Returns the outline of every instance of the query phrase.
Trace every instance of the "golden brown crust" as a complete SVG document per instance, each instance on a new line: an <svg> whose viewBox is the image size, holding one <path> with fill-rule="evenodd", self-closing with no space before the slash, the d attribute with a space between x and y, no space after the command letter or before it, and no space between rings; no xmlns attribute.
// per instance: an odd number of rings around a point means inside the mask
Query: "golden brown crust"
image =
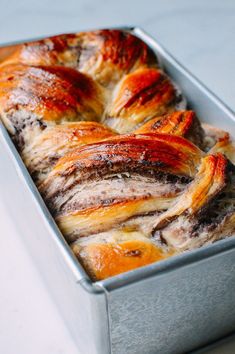
<svg viewBox="0 0 235 354"><path fill-rule="evenodd" d="M120 242L118 243L100 243L96 242L86 245L79 245L75 244L72 248L75 254L86 268L88 272L94 280L100 280L123 273L164 259L173 254L165 251L147 240L141 240L133 238L135 239Z"/></svg>
<svg viewBox="0 0 235 354"><path fill-rule="evenodd" d="M192 111L178 111L162 116L158 116L150 120L134 132L137 134L150 133L150 132L154 133L157 132L171 134L181 136L186 136L191 127L196 114Z"/></svg>
<svg viewBox="0 0 235 354"><path fill-rule="evenodd" d="M207 205L211 198L212 198L216 195L218 195L225 186L226 182L226 173L227 161L225 157L221 154L217 154L215 155L209 155L203 158L199 169L196 175L194 180L180 197L175 205L167 211L159 216L156 220L155 229L160 229L170 222L174 218L180 215L186 211L189 214L194 214L198 212L203 206L203 205Z"/></svg>
<svg viewBox="0 0 235 354"><path fill-rule="evenodd" d="M116 269L104 261L98 262L106 256L106 252L116 252L116 248L120 248L120 241L107 241L103 244L103 232L108 233L120 228L122 236L128 234L128 228L142 234L144 243L153 250L157 251L159 256L165 257L165 246L171 252L177 253L196 245L200 247L209 239L214 240L231 235L235 228L234 221L235 214L233 201L228 203L227 197L218 197L229 186L228 192L230 196L234 194L232 186L234 182L230 181L228 176L229 166L228 160L221 154L204 155L192 144L180 137L157 133L147 136L112 137L102 142L84 147L86 158L81 151L75 151L62 159L58 164L44 186L45 197L55 198L55 208L61 197L64 204L67 190L59 186L68 185L67 180L74 184L84 184L84 175L81 180L73 179L79 168L84 169L82 160L86 161L86 170L90 168L87 164L91 164L95 170L102 171L103 167L96 165L96 161L100 162L98 156L105 157L104 149L109 148L109 163L107 167L111 172L115 171L121 176L123 171L130 171L129 179L135 178L136 187L138 188L138 180L131 171L132 164L131 157L138 161L142 151L134 151L134 144L130 149L121 144L121 151L116 148L114 160L110 143L115 140L124 143L126 138L129 142L139 140L140 147L145 146L145 154L148 158L148 165L144 159L137 169L138 173L143 176L150 165L151 171L162 171L163 166L168 160L166 154L168 153L176 158L177 154L172 148L177 148L188 155L181 156L188 166L188 173L193 178L192 182L181 185L178 190L173 190L173 186L177 183L171 179L163 180L163 184L169 184L169 188L164 188L161 195L161 184L158 177L149 181L149 194L132 198L127 189L124 192L125 199L98 199L97 204L91 207L82 203L77 190L75 194L81 204L79 209L74 199L72 205L72 209L66 208L55 217L63 233L70 242L77 240L73 249L95 279L103 279L106 275L111 276L133 268L138 265L152 263L152 258L139 259L137 263L132 259L126 259L122 252L116 257ZM152 160L146 149L148 139L157 142L155 146L151 146L148 152L157 155L162 152L162 161ZM115 164L122 162L122 153L129 152L128 170L126 161L123 169L115 170ZM213 216L204 226L200 222L202 212L209 209ZM157 244L149 245L150 239L156 235ZM173 145L163 150L163 141ZM88 245L79 240L84 237L89 240ZM192 172L190 159L194 159L193 166L197 168ZM223 204L223 198L227 206L223 210L218 202ZM200 235L194 232L200 225L201 229ZM56 188L62 192L61 196L56 195ZM101 155L94 155L94 147ZM218 214L219 218L213 215L213 210ZM189 238L192 233L196 235L193 239ZM172 173L166 169L163 173ZM116 185L112 181L111 189ZM177 163L175 163L175 174L177 167ZM124 182L123 188L128 188ZM129 245L135 244L135 239ZM70 198L74 194L69 192ZM144 227L140 227L139 220ZM154 189L159 193L154 194ZM215 206L210 204L216 202Z"/></svg>
<svg viewBox="0 0 235 354"><path fill-rule="evenodd" d="M115 135L115 133L103 125L97 122L82 122L70 123L66 123L49 127L38 134L22 149L21 154L25 164L32 175L36 183L41 183L46 177L58 160L67 153L80 146L96 142Z"/></svg>
<svg viewBox="0 0 235 354"><path fill-rule="evenodd" d="M56 36L21 45L5 63L21 63L31 65L61 65L71 67L93 76L102 84L109 85L116 82L126 73L141 66L157 64L157 59L151 50L138 38L127 32L118 30L98 30L100 31L85 32L74 34L68 34Z"/></svg>
<svg viewBox="0 0 235 354"><path fill-rule="evenodd" d="M66 34L64 35L54 36L37 41L29 42L18 46L15 50L5 61L2 65L9 64L16 64L20 63L30 65L34 65L38 66L43 65L63 65L63 63L67 63L67 66L71 66L71 62L75 61L75 56L73 56L73 45L76 49L76 35L74 34Z"/></svg>
<svg viewBox="0 0 235 354"><path fill-rule="evenodd" d="M82 43L82 50L79 63L79 70L86 72L93 76L102 84L109 86L121 79L124 74L143 66L157 66L157 58L148 46L138 38L125 31L113 30L102 30L98 31L82 33L79 35Z"/></svg>
<svg viewBox="0 0 235 354"><path fill-rule="evenodd" d="M234 162L235 148L226 132L204 125L203 130L194 112L182 110L186 105L178 88L158 66L157 59L149 48L138 38L125 31L113 30L103 30L57 36L21 45L0 52L0 95L0 110L1 118L17 144L25 163L38 185L43 197L75 254L86 268L93 280L100 280L161 260L174 254L206 244L231 235L235 232L235 168L224 155ZM2 60L13 51L7 59ZM109 127L99 123L105 122Z"/></svg>
<svg viewBox="0 0 235 354"><path fill-rule="evenodd" d="M174 173L176 175L193 176L197 168L197 164L200 160L202 153L196 146L184 138L166 134L153 134L149 133L144 135L127 135L115 136L96 143L87 145L74 150L60 159L54 169L53 174L70 174L74 171L92 168L101 171L105 167L109 166L113 169L115 165L119 166L127 170L140 168L153 171L154 170L170 173Z"/></svg>
<svg viewBox="0 0 235 354"><path fill-rule="evenodd" d="M149 53L145 44L135 37L119 31L104 31L100 33L81 34L76 36L64 36L33 43L22 46L12 58L2 64L0 68L0 93L1 113L5 118L5 122L11 132L21 129L14 126L13 120L25 127L25 123L20 120L34 121L47 122L58 122L66 120L96 120L103 121L106 116L106 110L107 100L110 101L113 88L101 88L98 82L103 81L115 83L126 73L133 69L137 73L137 68L143 68L151 62ZM96 43L95 51L89 60L84 60L84 54L78 67L71 65L71 59L67 52L68 48L68 41L78 40L83 43L87 43L87 38L93 38ZM139 87L141 97L139 98L144 106L139 110L140 119L148 118L149 112L157 108L155 114L162 111L159 106L154 103L154 99L144 103L151 90L152 81L151 77L155 75L147 73L145 86L143 90ZM169 89L163 84L156 83L154 90L156 96L162 99L161 105L170 105L169 110L174 108L169 102L167 90L174 95L175 90L168 79L163 79L168 83ZM126 81L130 91L134 89L134 85L140 86L141 78L137 75L130 75ZM124 121L119 132L125 132L130 131L130 126L134 129L137 123L134 117ZM118 45L122 38L129 43L133 43L124 50ZM133 92L134 97L138 96L138 92ZM168 111L168 107L164 107L164 112ZM159 81L164 76L159 74ZM94 76L95 80L91 79L90 75ZM23 120L18 116L23 114ZM74 69L80 69L82 73ZM120 114L116 112L118 119ZM99 78L102 73L103 79Z"/></svg>
<svg viewBox="0 0 235 354"><path fill-rule="evenodd" d="M134 129L139 122L150 118L154 115L171 111L176 108L178 100L177 91L168 78L157 69L157 60L150 49L138 38L125 31L113 30L102 30L98 31L57 36L17 46L15 52L0 65L0 95L1 113L5 123L11 133L18 132L30 122L30 126L35 122L42 125L47 125L54 122L58 123L62 121L93 120L104 122L106 120L112 129L112 118L115 123L113 128L119 132L125 133ZM132 97L127 103L126 89ZM118 95L116 84L120 86ZM129 107L126 113L128 117L124 114L128 105ZM112 99L114 92L116 97ZM21 137L21 142L25 139Z"/></svg>
<svg viewBox="0 0 235 354"><path fill-rule="evenodd" d="M165 210L174 203L174 197L176 196L164 197L147 195L139 198L135 197L131 199L126 196L125 200L117 201L108 201L107 206L105 202L104 202L92 208L86 208L82 210L78 210L66 212L62 215L55 217L57 223L66 238L68 242L72 242L78 239L78 238L109 230L117 227L132 218L138 217L140 215L147 215L150 213L154 213Z"/></svg>
<svg viewBox="0 0 235 354"><path fill-rule="evenodd" d="M23 109L34 113L45 121L52 121L57 122L65 119L66 116L68 120L75 120L79 117L84 120L89 120L98 119L102 113L103 107L102 103L101 92L95 82L85 75L69 68L52 66L32 67L18 64L5 66L0 69L0 97L1 111L6 112Z"/></svg>
<svg viewBox="0 0 235 354"><path fill-rule="evenodd" d="M171 134L184 137L188 139L198 146L203 148L204 134L199 121L193 111L178 111L166 114L162 116L158 116L150 120L146 123L142 125L139 129L135 130L135 134L155 133L155 132Z"/></svg>
<svg viewBox="0 0 235 354"><path fill-rule="evenodd" d="M119 84L115 91L113 100L106 113L105 123L116 130L121 133L131 131L139 124L157 115L159 116L167 112L171 112L175 110L179 99L176 89L167 77L161 70L150 68L141 68L126 76L123 79Z"/></svg>
<svg viewBox="0 0 235 354"><path fill-rule="evenodd" d="M85 235L94 233L98 230L106 230L136 216L164 210L170 206L183 187L177 180L190 180L197 172L197 167L203 155L197 147L184 138L165 134L136 135L115 136L96 143L77 148L60 159L40 188L42 193L64 234L70 241ZM90 190L92 193L89 198Z"/></svg>
<svg viewBox="0 0 235 354"><path fill-rule="evenodd" d="M5 65L10 57L14 54L15 54L15 53L21 45L10 45L12 46L2 47L0 49L0 65Z"/></svg>

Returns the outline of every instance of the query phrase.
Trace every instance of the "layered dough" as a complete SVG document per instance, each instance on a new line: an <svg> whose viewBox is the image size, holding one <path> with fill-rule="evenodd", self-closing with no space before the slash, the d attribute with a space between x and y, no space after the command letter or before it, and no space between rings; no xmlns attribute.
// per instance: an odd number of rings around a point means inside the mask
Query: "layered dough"
<svg viewBox="0 0 235 354"><path fill-rule="evenodd" d="M165 74L161 70L153 68L141 68L127 75L122 79L114 90L113 97L110 104L108 104L103 121L105 123L120 133L132 132L136 127L155 116L159 116L167 112L172 112L178 108L185 108L183 99L173 84Z"/></svg>
<svg viewBox="0 0 235 354"><path fill-rule="evenodd" d="M184 138L162 133L142 135L129 135L109 138L101 142L87 145L77 149L60 160L39 189L68 242L72 242L72 247L76 253L81 250L79 257L90 268L93 263L95 275L96 269L101 263L102 272L108 271L101 262L102 256L97 254L118 247L126 247L126 240L135 240L136 235L146 242L146 247L151 250L149 257L153 255L164 258L168 253L173 254L197 247L230 235L235 231L234 186L234 166L220 153L206 155L201 150ZM124 260L130 268L138 260L132 260L130 254ZM112 237L113 233L118 236L118 244L111 244ZM145 258L145 251L141 252L136 251L136 257L142 262L140 254ZM98 244L96 253L93 241Z"/></svg>
<svg viewBox="0 0 235 354"><path fill-rule="evenodd" d="M86 235L106 230L139 214L146 214L168 208L177 193L181 193L183 181L191 179L196 172L196 167L200 160L201 152L197 147L182 138L164 134L156 134L155 136L141 135L130 135L110 138L98 143L87 145L76 149L71 153L60 159L48 177L40 187L41 192L65 235L70 240L74 240L80 235ZM173 172L176 176L171 179Z"/></svg>
<svg viewBox="0 0 235 354"><path fill-rule="evenodd" d="M32 141L34 137L47 127L59 124L65 121L77 121L84 120L88 121L92 120L97 121L102 114L104 107L103 96L104 94L102 88L88 76L72 69L59 66L49 66L35 67L19 64L13 64L11 65L6 65L0 69L0 112L2 120L20 147L24 146L24 144Z"/></svg>
<svg viewBox="0 0 235 354"><path fill-rule="evenodd" d="M179 89L162 70L155 55L140 39L125 31L113 30L101 30L56 36L14 47L0 65L0 115L53 216L72 249L93 280L104 279L143 266L232 235L235 230L235 192L234 181L235 146L228 133L200 122L195 113L186 109L186 102Z"/></svg>
<svg viewBox="0 0 235 354"><path fill-rule="evenodd" d="M24 162L28 168L36 183L39 185L48 174L59 159L67 153L74 150L76 147L95 142L116 135L111 129L97 122L85 122L70 122L48 127L39 134L35 135L34 139L29 139L28 143L22 148L21 155Z"/></svg>
<svg viewBox="0 0 235 354"><path fill-rule="evenodd" d="M113 30L99 30L97 31L61 35L43 39L38 41L26 43L19 45L16 49L2 64L3 65L20 63L33 66L66 66L88 74L104 86L112 86L120 80L124 75L141 67L158 67L157 58L148 46L138 38L125 31Z"/></svg>

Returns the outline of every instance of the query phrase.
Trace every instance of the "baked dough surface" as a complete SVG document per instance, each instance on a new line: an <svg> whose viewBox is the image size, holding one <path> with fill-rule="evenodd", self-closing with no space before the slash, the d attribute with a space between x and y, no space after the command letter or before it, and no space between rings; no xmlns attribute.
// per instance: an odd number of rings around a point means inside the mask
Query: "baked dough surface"
<svg viewBox="0 0 235 354"><path fill-rule="evenodd" d="M6 54L0 65L0 115L46 203L74 253L94 280L104 279L166 258L173 255L231 236L235 231L235 193L234 180L235 146L227 132L201 123L194 112L187 109L186 101L177 86L164 72L152 50L138 38L127 32L118 30L102 30L62 35L16 46Z"/></svg>

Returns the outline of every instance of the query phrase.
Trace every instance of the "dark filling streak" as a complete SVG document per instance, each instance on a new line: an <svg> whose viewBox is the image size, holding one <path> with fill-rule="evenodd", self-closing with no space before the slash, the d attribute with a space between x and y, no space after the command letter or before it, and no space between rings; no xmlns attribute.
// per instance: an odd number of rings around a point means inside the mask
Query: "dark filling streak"
<svg viewBox="0 0 235 354"><path fill-rule="evenodd" d="M153 195L151 193L146 191L143 195L135 195L135 190L138 191L138 183L142 181L136 180L136 188L131 189L132 196L129 191L127 196L123 195L123 190L124 189L120 190L121 196L116 196L110 199L105 191L105 190L95 197L87 200L81 199L79 197L80 190L76 190L76 185L74 185L75 191L61 204L58 207L56 206L58 198L57 196L52 200L48 204L49 208L51 209L55 216L59 216L64 215L70 212L92 208L92 207L99 208L105 207L110 205L119 204L119 203L133 201L140 198L143 200L149 198ZM169 182L166 177L164 182L167 184L171 183L171 189L170 193L166 192L165 196L180 193L185 185L181 183L181 187L178 182L178 184ZM120 180L120 178L112 176L106 176L106 180L110 180L112 182L113 179ZM124 181L132 177L122 177L123 181ZM155 182L152 180L147 182L151 185ZM70 201L73 199L73 202Z"/></svg>
<svg viewBox="0 0 235 354"><path fill-rule="evenodd" d="M120 223L117 223L113 225L113 227L105 228L96 228L98 229L91 231L90 229L89 231L87 230L82 233L79 229L79 233L76 229L69 235L67 235L71 238L67 240L69 244L72 244L77 238L77 236L81 237L90 236L97 234L101 232L106 232L114 227L115 227L115 229L120 230L130 229L134 230L133 225L130 226L126 224L130 221L134 221L133 222L139 218L153 216L159 214L160 214L160 212L152 211L151 212L141 213L135 215L130 217L127 217L127 219ZM137 227L134 229L137 231L140 229Z"/></svg>
<svg viewBox="0 0 235 354"><path fill-rule="evenodd" d="M193 122L193 123L186 135L186 138L193 142L195 145L202 149L203 149L204 145L204 139L205 137L204 130L203 130L199 121L195 116Z"/></svg>
<svg viewBox="0 0 235 354"><path fill-rule="evenodd" d="M29 165L28 167L30 170L31 176L35 183L38 183L40 179L40 177L44 176L45 179L47 175L48 175L55 165L60 157L62 157L58 154L54 154L54 155L47 156L43 159L38 161L38 163L34 163L33 165Z"/></svg>
<svg viewBox="0 0 235 354"><path fill-rule="evenodd" d="M141 169L141 166L136 166L132 167L129 165L122 162L118 165L116 164L112 169L107 171L106 168L94 170L93 166L88 170L86 170L86 176L79 177L79 180L75 180L71 183L65 187L63 187L64 182L66 182L66 176L64 176L63 180L57 190L47 198L47 188L45 188L45 192L42 191L42 195L43 195L47 202L48 206L53 213L55 201L58 197L62 197L66 195L66 193L80 183L84 184L84 181L94 181L101 180L105 178L110 178L109 175L114 173L121 174L126 172L136 174L141 176L139 177L148 177L153 178L157 181L165 183L170 183L174 184L177 183L186 184L190 182L191 178L184 176L178 176L148 169ZM112 179L117 177L111 177Z"/></svg>
<svg viewBox="0 0 235 354"><path fill-rule="evenodd" d="M24 135L24 130L29 127L38 127L42 130L46 129L46 124L37 116L34 114L30 112L24 111L22 112L17 106L15 107L16 111L17 112L10 112L6 113L7 118L11 123L13 126L15 130L13 137L14 142L20 151L22 150L25 144Z"/></svg>
<svg viewBox="0 0 235 354"><path fill-rule="evenodd" d="M95 57L97 56L96 53L98 52L97 47L98 46L92 45L88 45L80 48L79 54L77 58L78 69L81 69L86 62L90 60L89 59L93 56Z"/></svg>
<svg viewBox="0 0 235 354"><path fill-rule="evenodd" d="M164 85L170 85L170 83L168 83L168 79L164 76L162 75L157 82L154 83L150 86L144 88L136 94L131 97L126 103L126 104L122 107L127 109L129 107L137 101L140 101L141 105L145 104L149 101L156 95L161 95L165 94ZM177 103L175 95L169 103L169 105L173 102L175 101Z"/></svg>
<svg viewBox="0 0 235 354"><path fill-rule="evenodd" d="M102 199L101 195L97 200L91 200L90 202L86 202L77 200L72 203L72 205L67 206L68 200L61 206L60 210L55 213L54 216L56 217L63 216L71 212L77 211L81 211L92 208L101 208L125 202L133 201L139 198L135 196L133 196L126 198L121 197ZM146 196L142 196L142 199L148 199L148 198L147 194ZM74 194L70 199L74 197L77 194ZM95 202L95 204L92 203Z"/></svg>
<svg viewBox="0 0 235 354"><path fill-rule="evenodd" d="M157 231L155 231L152 235L152 239L156 245L157 245L161 248L165 249L166 250L168 249L168 245L162 234L163 233L159 230Z"/></svg>
<svg viewBox="0 0 235 354"><path fill-rule="evenodd" d="M213 200L204 208L201 209L198 215L196 224L193 227L191 237L199 237L201 232L205 230L209 232L213 231L224 219L226 217L230 215L235 212L235 185L234 187L235 178L233 174L235 170L235 166L229 162L227 169L227 178L226 185L219 195ZM227 202L229 199L234 201Z"/></svg>
<svg viewBox="0 0 235 354"><path fill-rule="evenodd" d="M142 255L142 251L138 249L134 250L125 251L124 254L126 257L140 257Z"/></svg>
<svg viewBox="0 0 235 354"><path fill-rule="evenodd" d="M200 209L198 213L194 215L190 215L187 211L181 215L186 218L189 219L190 223L188 231L188 235L193 238L199 237L202 232L213 232L224 220L235 212L235 178L234 174L235 170L235 167L229 160L226 171L226 184L222 191L210 202L206 205ZM160 245L167 244L167 242L164 238L162 234L161 230L153 230L152 235L153 239L157 241ZM172 218L171 222L174 222L177 218L177 216ZM226 202L228 199L233 200L227 204Z"/></svg>
<svg viewBox="0 0 235 354"><path fill-rule="evenodd" d="M70 168L68 168L60 173L60 177L68 177L76 172L80 173L81 178L84 182L84 179L88 178L93 169L96 168L101 175L107 172L112 172L135 171L135 170L143 172L151 173L151 175L155 175L156 172L160 172L154 169L163 168L172 168L173 160L176 167L177 165L182 163L182 157L180 153L178 155L174 154L169 150L167 153L169 157L169 163L160 161L160 159L152 156L152 152L146 150L136 149L136 153L139 155L141 152L141 156L135 158L127 157L133 147L128 145L126 147L122 144L117 148L121 149L120 156L113 151L113 153L106 153L102 150L94 154L92 153L90 157L84 161L81 157L79 161L75 162ZM105 150L113 149L113 144L109 146L108 142ZM164 151L159 150L159 154ZM94 146L90 146L91 150ZM154 158L158 161L153 161ZM83 152L81 150L81 155ZM89 152L89 149L86 150Z"/></svg>
<svg viewBox="0 0 235 354"><path fill-rule="evenodd" d="M169 118L168 114L161 119L161 117L159 117L159 120L154 123L151 127L151 129L155 129L158 130L163 127L169 124ZM181 114L177 123L175 124L170 133L173 134L174 134L175 130L176 132L180 124L184 121L184 117L183 114Z"/></svg>

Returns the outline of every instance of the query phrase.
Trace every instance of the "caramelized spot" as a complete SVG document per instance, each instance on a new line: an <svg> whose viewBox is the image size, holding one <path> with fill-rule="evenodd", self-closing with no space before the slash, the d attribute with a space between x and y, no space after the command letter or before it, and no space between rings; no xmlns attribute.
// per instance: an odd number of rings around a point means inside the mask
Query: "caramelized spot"
<svg viewBox="0 0 235 354"><path fill-rule="evenodd" d="M101 114L103 109L99 90L92 79L81 73L69 68L55 66L53 67L30 67L22 65L9 65L0 69L0 103L5 111L15 108L16 109L22 108L35 113L49 121L57 121L64 118L65 113L69 119L75 119L77 115L83 116L83 119L94 119Z"/></svg>
<svg viewBox="0 0 235 354"><path fill-rule="evenodd" d="M181 175L192 176L196 170L196 166L200 160L201 156L201 151L194 145L185 139L167 134L148 134L144 135L124 135L106 139L104 141L77 148L59 160L54 170L57 174L75 164L78 169L83 168L102 168L102 166L110 170L114 169L114 165L120 165L128 170L136 168L141 168L145 170L161 171Z"/></svg>
<svg viewBox="0 0 235 354"><path fill-rule="evenodd" d="M132 107L138 113L146 104L151 105L152 109L156 110L162 106L167 106L171 104L176 98L176 93L174 88L167 77L159 70L146 68L138 70L133 73L126 76L120 85L117 96L115 98L113 106L110 113L110 116L120 115L124 109L128 111Z"/></svg>
<svg viewBox="0 0 235 354"><path fill-rule="evenodd" d="M18 46L14 52L4 64L9 63L21 63L31 65L61 65L75 68L96 77L100 82L106 85L119 80L123 74L129 72L132 68L136 68L145 65L156 65L157 61L155 56L151 50L142 40L125 31L115 30L100 30L73 34L64 34L28 43Z"/></svg>
<svg viewBox="0 0 235 354"><path fill-rule="evenodd" d="M101 30L87 33L87 41L97 41L100 51L104 61L111 62L115 64L121 69L128 71L134 64L137 59L141 60L141 64L151 63L154 59L156 60L155 56L143 41L127 32L116 30Z"/></svg>
<svg viewBox="0 0 235 354"><path fill-rule="evenodd" d="M161 116L156 117L152 119L143 125L138 129L134 132L137 134L149 133L149 132L153 133L157 132L162 133L172 134L180 136L186 136L192 126L194 119L196 119L195 113L192 111L177 111L172 113Z"/></svg>
<svg viewBox="0 0 235 354"><path fill-rule="evenodd" d="M24 64L33 65L59 65L63 63L63 57L68 50L74 52L75 47L77 51L79 51L79 47L76 42L76 34L64 34L55 36L36 41L25 43L21 45L17 46L16 50L9 57L4 64L20 63ZM69 55L67 55L64 59L67 59L67 63L69 67L70 65Z"/></svg>
<svg viewBox="0 0 235 354"><path fill-rule="evenodd" d="M96 244L98 243L91 244L79 250L74 247L74 252L86 267L95 280L101 280L143 266L159 261L168 257L169 255L152 243L134 240L116 244Z"/></svg>

